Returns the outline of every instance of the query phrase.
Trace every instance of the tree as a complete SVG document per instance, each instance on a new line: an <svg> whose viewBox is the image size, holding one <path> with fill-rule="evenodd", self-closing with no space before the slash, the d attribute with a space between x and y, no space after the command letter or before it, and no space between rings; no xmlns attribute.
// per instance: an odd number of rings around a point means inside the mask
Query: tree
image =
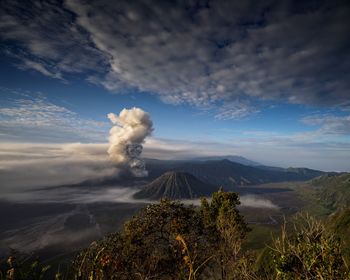
<svg viewBox="0 0 350 280"><path fill-rule="evenodd" d="M200 207L188 206L176 201L162 200L157 204L152 204L147 206L125 224L123 230L119 233L113 234L101 241L93 243L89 248L81 253L76 260L75 265L77 279L198 279L202 276L217 274L215 266L218 262L223 265L223 277L227 278L230 266L236 269L232 262L239 261L241 241L245 235L247 228L236 207L239 203L237 194L220 191L214 194L210 203L204 198Z"/></svg>
<svg viewBox="0 0 350 280"><path fill-rule="evenodd" d="M249 265L249 258L241 251L243 242L249 229L243 218L236 207L240 204L238 194L231 192L220 191L213 193L211 202L204 198L202 199L201 206L201 211L205 226L209 231L212 245L217 253L216 258L221 271L221 279L234 279L238 277L243 280L243 274L249 274L246 270Z"/></svg>

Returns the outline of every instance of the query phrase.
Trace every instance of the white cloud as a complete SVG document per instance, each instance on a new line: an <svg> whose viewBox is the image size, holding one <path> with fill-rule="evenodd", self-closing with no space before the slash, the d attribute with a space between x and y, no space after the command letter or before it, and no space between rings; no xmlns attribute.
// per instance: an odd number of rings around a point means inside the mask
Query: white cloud
<svg viewBox="0 0 350 280"><path fill-rule="evenodd" d="M265 208L277 210L279 209L279 207L271 201L267 199L261 198L261 196L253 195L244 195L240 197L241 206L243 207L260 208Z"/></svg>
<svg viewBox="0 0 350 280"><path fill-rule="evenodd" d="M87 141L91 142L102 141L106 139L108 124L106 123L82 118L76 113L64 107L54 104L42 95L35 95L21 94L21 98L10 99L6 104L0 105L0 128L2 141L11 139L22 141L56 142L79 141Z"/></svg>
<svg viewBox="0 0 350 280"><path fill-rule="evenodd" d="M342 135L346 135L350 136L350 115L337 116L333 115L311 115L313 116L308 116L302 119L302 122L309 125L313 125L320 126L320 130L319 128L320 133L325 134Z"/></svg>
<svg viewBox="0 0 350 280"><path fill-rule="evenodd" d="M250 105L243 102L232 102L226 103L218 109L218 113L215 116L215 118L222 120L235 119L239 119L259 113L258 109Z"/></svg>
<svg viewBox="0 0 350 280"><path fill-rule="evenodd" d="M23 58L22 60L23 64L18 66L21 68L26 69L33 69L39 72L44 75L49 76L49 77L63 80L62 75L61 73L56 71L56 73L53 72L47 69L45 65L42 63L38 62Z"/></svg>

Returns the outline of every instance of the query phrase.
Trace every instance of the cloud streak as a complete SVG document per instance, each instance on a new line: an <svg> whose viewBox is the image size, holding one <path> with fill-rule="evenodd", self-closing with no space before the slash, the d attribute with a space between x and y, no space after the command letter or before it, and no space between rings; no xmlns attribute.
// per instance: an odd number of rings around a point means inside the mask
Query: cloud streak
<svg viewBox="0 0 350 280"><path fill-rule="evenodd" d="M73 141L100 142L106 139L107 127L107 122L100 122L82 118L76 113L62 106L57 105L48 100L43 94L25 94L21 91L19 95L15 96L4 103L0 105L0 128L2 141L13 140L31 142L62 142Z"/></svg>
<svg viewBox="0 0 350 280"><path fill-rule="evenodd" d="M334 116L336 115L311 115L313 116L308 116L302 119L302 121L306 124L316 126L320 126L319 130L318 130L321 134L328 135L350 135L350 115Z"/></svg>

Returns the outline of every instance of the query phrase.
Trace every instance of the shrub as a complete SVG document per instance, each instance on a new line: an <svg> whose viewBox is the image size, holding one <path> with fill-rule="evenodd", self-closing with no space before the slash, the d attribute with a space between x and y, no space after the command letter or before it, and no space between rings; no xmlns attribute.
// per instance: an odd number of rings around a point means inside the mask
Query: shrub
<svg viewBox="0 0 350 280"><path fill-rule="evenodd" d="M51 266L44 265L37 259L33 259L31 256L18 253L17 251L13 251L4 264L0 265L4 267L4 271L0 271L0 279L13 280L34 280L45 279L45 276L47 276L47 272Z"/></svg>
<svg viewBox="0 0 350 280"><path fill-rule="evenodd" d="M341 253L341 244L339 238L336 237L333 232L327 231L325 225L314 218L307 215L301 215L301 221L294 224L293 232L288 236L285 225L282 229L281 236L275 239L271 248L273 253L275 273L276 273L276 279L337 279L350 279L350 273Z"/></svg>

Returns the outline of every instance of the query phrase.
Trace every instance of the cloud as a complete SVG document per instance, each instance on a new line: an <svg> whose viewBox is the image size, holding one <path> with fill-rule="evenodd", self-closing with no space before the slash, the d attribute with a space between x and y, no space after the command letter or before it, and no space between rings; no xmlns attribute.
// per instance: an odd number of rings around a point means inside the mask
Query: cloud
<svg viewBox="0 0 350 280"><path fill-rule="evenodd" d="M337 116L327 114L329 115L315 115L304 117L302 120L303 123L310 125L316 126L320 126L319 131L320 133L328 135L345 135L349 136L350 134L350 115Z"/></svg>
<svg viewBox="0 0 350 280"><path fill-rule="evenodd" d="M2 141L11 140L17 140L29 142L37 141L38 142L60 142L75 141L98 142L102 141L106 139L107 129L107 123L81 118L78 114L64 107L56 105L50 101L42 94L24 93L20 91L19 96L11 98L0 106L0 128Z"/></svg>
<svg viewBox="0 0 350 280"><path fill-rule="evenodd" d="M9 192L28 189L78 183L90 179L94 179L118 175L119 170L111 165L106 152L107 144L45 144L24 144L0 143L0 174L1 182L3 182L1 192Z"/></svg>
<svg viewBox="0 0 350 280"><path fill-rule="evenodd" d="M80 186L79 188L65 187L46 189L31 190L26 192L10 193L4 194L3 196L7 201L21 203L21 202L42 204L53 203L64 203L76 205L105 202L141 204L144 203L153 203L156 201L136 199L132 196L140 190L140 186L126 187L121 184L119 185L109 186L105 186L97 188L88 188L88 192L86 186ZM240 196L241 207L262 208L266 208L278 210L280 208L271 201L262 197L261 195L248 194ZM186 204L200 205L201 199L182 199L181 201Z"/></svg>
<svg viewBox="0 0 350 280"><path fill-rule="evenodd" d="M174 3L170 1L121 1L117 3L109 1L85 1L66 0L63 5L54 2L40 3L34 0L23 5L23 1L7 1L3 10L0 32L5 42L17 42L22 52L10 47L8 51L24 61L34 61L26 65L50 77L64 78L73 73L83 73L88 81L104 86L108 90L120 93L136 90L155 94L165 102L175 104L187 103L202 108L211 108L217 111L216 117L220 119L240 118L259 111L263 103L255 102L270 100L301 104L349 107L348 90L350 83L347 75L350 69L350 59L348 50L350 46L348 17L350 6L347 1L320 1L316 3L286 0L277 2L271 1L215 1L206 3L188 2ZM20 8L28 10L26 14L20 12Z"/></svg>
<svg viewBox="0 0 350 280"><path fill-rule="evenodd" d="M23 58L22 60L23 64L18 66L20 67L18 68L29 69L33 69L39 72L44 75L49 76L49 77L63 80L62 78L62 74L59 72L53 73L52 71L48 70L46 66L43 64L38 62Z"/></svg>
<svg viewBox="0 0 350 280"><path fill-rule="evenodd" d="M73 21L73 15L61 7L58 2L53 1L49 2L35 1L26 2L20 1L5 1L1 3L0 16L0 32L2 40L9 42L16 42L18 45L7 44L2 48L5 53L20 60L19 68L30 68L52 78L62 79L63 74L81 73L87 71L97 73L101 72L106 65L106 62L103 54L91 44L86 33L83 32Z"/></svg>
<svg viewBox="0 0 350 280"><path fill-rule="evenodd" d="M235 101L237 102L232 102L226 103L219 108L218 113L214 117L220 120L237 119L238 119L253 115L259 113L259 110L251 105L243 102Z"/></svg>
<svg viewBox="0 0 350 280"><path fill-rule="evenodd" d="M262 198L256 195L244 195L240 197L241 205L242 207L261 208L266 208L278 210L280 208L275 204L270 201L270 200Z"/></svg>

